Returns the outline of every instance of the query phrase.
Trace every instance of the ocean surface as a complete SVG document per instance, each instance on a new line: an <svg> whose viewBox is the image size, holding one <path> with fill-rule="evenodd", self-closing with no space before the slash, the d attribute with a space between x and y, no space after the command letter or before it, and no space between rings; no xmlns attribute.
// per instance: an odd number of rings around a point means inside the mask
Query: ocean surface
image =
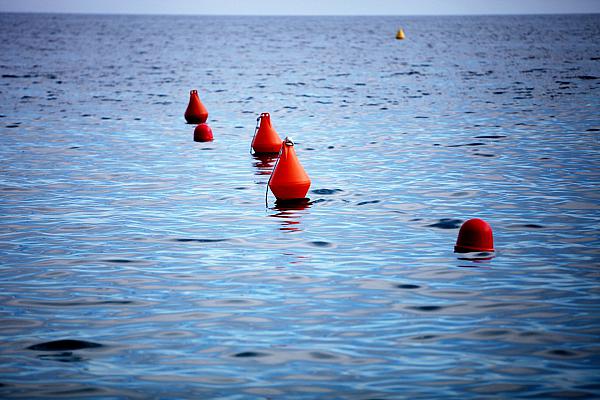
<svg viewBox="0 0 600 400"><path fill-rule="evenodd" d="M211 398L234 399L600 398L600 15L469 17L210 17L0 14L0 398ZM309 203L294 207L278 205L270 192L265 204L266 183L276 158L257 158L248 151L259 113L268 112L280 137L292 136L299 159L312 181ZM494 230L496 257L478 260L452 253L461 223L475 216L487 220ZM197 144L183 117L191 89L197 89L208 111L215 142ZM401 26L407 35L402 42L393 37Z"/></svg>

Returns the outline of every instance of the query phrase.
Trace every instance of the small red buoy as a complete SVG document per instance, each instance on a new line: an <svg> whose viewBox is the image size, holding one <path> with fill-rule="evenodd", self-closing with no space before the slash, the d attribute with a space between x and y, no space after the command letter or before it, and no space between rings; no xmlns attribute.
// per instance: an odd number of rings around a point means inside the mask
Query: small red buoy
<svg viewBox="0 0 600 400"><path fill-rule="evenodd" d="M255 153L277 153L280 151L282 144L282 140L272 126L269 113L261 113L257 121L259 125L255 133L251 146Z"/></svg>
<svg viewBox="0 0 600 400"><path fill-rule="evenodd" d="M199 142L203 142L212 141L213 139L213 134L211 129L206 123L202 123L198 125L197 125L195 129L194 130L194 141Z"/></svg>
<svg viewBox="0 0 600 400"><path fill-rule="evenodd" d="M493 233L489 224L485 221L478 218L467 220L460 228L454 251L459 253L478 252L494 252Z"/></svg>
<svg viewBox="0 0 600 400"><path fill-rule="evenodd" d="M275 166L268 184L271 190L277 199L284 201L289 200L304 199L311 184L310 179L301 165L293 148L294 144L292 140L286 137L281 146L279 158Z"/></svg>
<svg viewBox="0 0 600 400"><path fill-rule="evenodd" d="M184 116L188 123L203 123L207 121L208 115L208 111L202 103L199 98L197 90L190 90L190 99L186 110Z"/></svg>

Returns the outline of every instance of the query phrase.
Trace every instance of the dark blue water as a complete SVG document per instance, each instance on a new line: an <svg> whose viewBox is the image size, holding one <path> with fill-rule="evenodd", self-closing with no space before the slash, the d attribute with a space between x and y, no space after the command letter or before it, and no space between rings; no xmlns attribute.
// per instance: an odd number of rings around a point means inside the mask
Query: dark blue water
<svg viewBox="0 0 600 400"><path fill-rule="evenodd" d="M590 398L600 396L600 243L599 238L600 16L410 17L151 17L0 14L0 397L5 398L325 398ZM296 207L277 207L271 194L264 208L265 185L275 160L255 158L248 151L258 114L270 111L275 130L296 140L296 151L312 181L309 204ZM463 260L452 252L460 224L473 216L487 220L494 230L497 255L489 260ZM194 143L193 126L183 123L190 89L196 88L207 108L215 142ZM404 41L393 40L399 26L407 33Z"/></svg>

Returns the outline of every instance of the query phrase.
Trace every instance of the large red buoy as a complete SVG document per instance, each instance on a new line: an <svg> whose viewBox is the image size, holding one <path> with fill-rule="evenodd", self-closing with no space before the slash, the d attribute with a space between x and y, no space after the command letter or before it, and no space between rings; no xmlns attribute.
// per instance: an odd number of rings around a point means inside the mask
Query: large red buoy
<svg viewBox="0 0 600 400"><path fill-rule="evenodd" d="M211 129L206 123L202 123L198 125L197 125L194 131L194 141L199 142L203 142L212 141L213 139L213 134Z"/></svg>
<svg viewBox="0 0 600 400"><path fill-rule="evenodd" d="M281 145L279 158L275 166L268 184L271 190L277 199L283 201L301 199L305 198L311 183L310 179L300 163L294 149L294 142L287 136Z"/></svg>
<svg viewBox="0 0 600 400"><path fill-rule="evenodd" d="M282 144L282 140L272 126L269 113L261 113L257 121L259 125L252 141L251 148L257 153L277 153L280 151Z"/></svg>
<svg viewBox="0 0 600 400"><path fill-rule="evenodd" d="M193 123L197 124L206 122L208 115L208 111L202 103L199 98L197 90L190 90L190 99L186 110L184 116L188 123Z"/></svg>
<svg viewBox="0 0 600 400"><path fill-rule="evenodd" d="M460 228L456 244L454 248L455 252L461 253L476 252L494 252L493 233L489 224L481 219L475 218L467 221Z"/></svg>

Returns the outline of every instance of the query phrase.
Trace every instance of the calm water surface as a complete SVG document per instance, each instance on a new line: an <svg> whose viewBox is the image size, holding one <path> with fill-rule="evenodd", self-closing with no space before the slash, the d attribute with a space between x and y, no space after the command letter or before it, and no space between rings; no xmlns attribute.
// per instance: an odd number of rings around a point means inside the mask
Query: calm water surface
<svg viewBox="0 0 600 400"><path fill-rule="evenodd" d="M599 244L600 16L295 18L291 17L148 17L0 14L0 397L203 398L248 399L281 398L586 398L600 397L600 327ZM271 194L265 209L265 186L275 159L250 156L249 145L259 113L269 111L278 134L295 138L298 155L313 182L308 205L278 208ZM460 223L472 217L484 218L493 226L498 253L490 260L459 259L452 251ZM194 87L208 109L215 142L196 144L182 116ZM403 26L407 40L393 40L397 27Z"/></svg>

